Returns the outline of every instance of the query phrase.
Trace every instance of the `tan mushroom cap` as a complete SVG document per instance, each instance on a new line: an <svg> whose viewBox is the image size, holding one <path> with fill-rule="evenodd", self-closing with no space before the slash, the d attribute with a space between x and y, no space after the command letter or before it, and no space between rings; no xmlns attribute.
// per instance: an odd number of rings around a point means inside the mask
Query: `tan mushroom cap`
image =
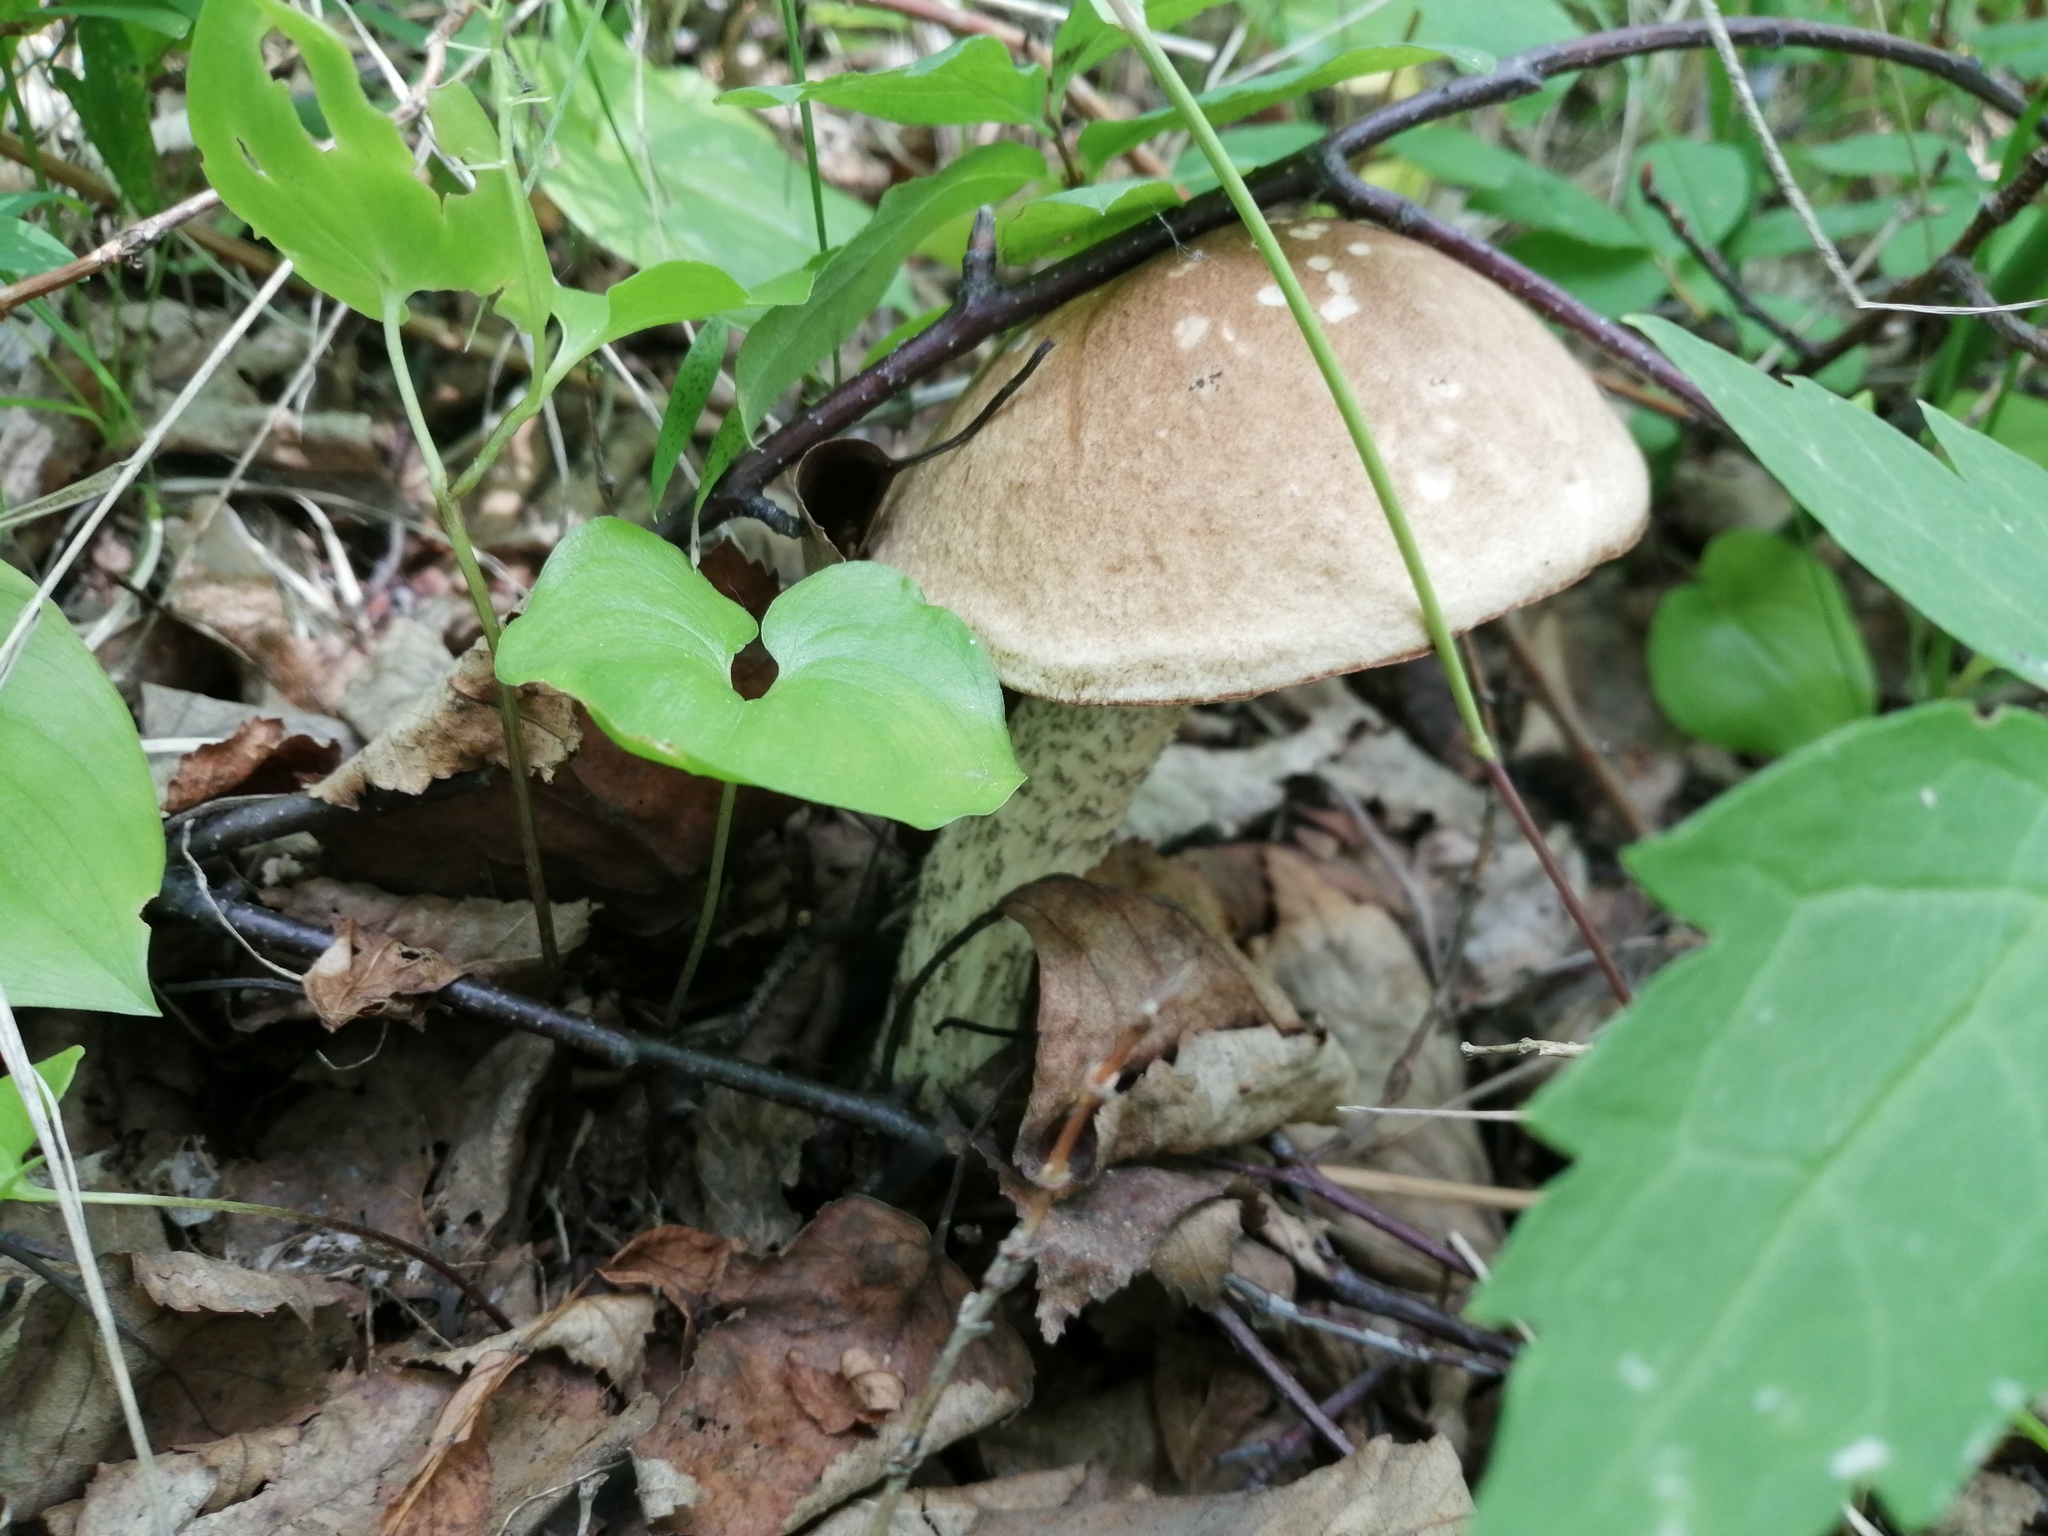
<svg viewBox="0 0 2048 1536"><path fill-rule="evenodd" d="M966 422L1044 337L1058 342L1036 375L973 442L903 474L880 513L866 552L914 577L930 600L956 610L982 639L1004 684L1036 696L1076 704L1188 703L1244 696L1415 655L1428 647L1418 603L1352 443L1271 276L1243 228L1233 225L1163 257L1061 309L1011 344L956 405L953 421ZM1401 495L1453 629L1464 629L1563 588L1636 542L1647 520L1648 474L1629 432L1556 337L1502 290L1432 249L1365 225L1309 218L1279 225L1282 244L1333 340Z"/></svg>

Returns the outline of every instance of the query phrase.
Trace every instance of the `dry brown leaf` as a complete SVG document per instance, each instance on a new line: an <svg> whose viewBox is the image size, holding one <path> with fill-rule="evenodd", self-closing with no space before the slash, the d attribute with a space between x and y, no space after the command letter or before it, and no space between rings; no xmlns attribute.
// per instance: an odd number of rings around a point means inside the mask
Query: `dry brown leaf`
<svg viewBox="0 0 2048 1536"><path fill-rule="evenodd" d="M136 1283L159 1305L176 1312L246 1313L267 1314L286 1307L310 1328L317 1307L348 1304L358 1298L354 1288L334 1280L253 1270L193 1252L162 1251L130 1255Z"/></svg>
<svg viewBox="0 0 2048 1536"><path fill-rule="evenodd" d="M1179 908L1152 897L1070 876L1051 876L1018 889L1004 901L1003 910L1029 932L1038 954L1040 1003L1033 1089L1016 1145L1015 1162L1027 1175L1036 1171L1089 1074L1143 1024L1144 1031L1126 1057L1126 1075L1137 1072L1145 1106L1136 1115L1124 1099L1108 1107L1122 1111L1113 1122L1098 1114L1099 1152L1075 1159L1080 1168L1165 1150L1198 1151L1268 1129L1293 1115L1316 1114L1329 1098L1310 1071L1324 1042L1306 1033L1289 1006L1254 985L1241 955ZM1244 1067L1257 1082L1172 1085L1184 1073L1198 1039L1262 1033L1256 1064L1241 1041L1231 1065ZM1242 1085L1257 1096L1246 1103L1262 1112L1281 1104L1279 1118L1247 1133L1237 1103ZM1204 1129L1187 1112L1221 1105L1227 1122ZM1304 1084L1307 1092L1290 1093L1289 1081ZM1146 1025L1148 1003L1157 1007Z"/></svg>
<svg viewBox="0 0 2048 1536"><path fill-rule="evenodd" d="M477 1536L488 1513L492 1475L488 1444L474 1434L495 1393L526 1360L529 1351L515 1346L491 1347L516 1335L503 1335L467 1350L469 1373L445 1403L428 1437L426 1452L403 1490L385 1511L379 1527L384 1536Z"/></svg>
<svg viewBox="0 0 2048 1536"><path fill-rule="evenodd" d="M653 1297L642 1293L606 1293L573 1296L528 1323L455 1350L444 1351L427 1358L450 1371L496 1370L493 1362L505 1356L518 1360L547 1349L560 1349L575 1362L603 1372L629 1394L637 1387L644 1362L644 1336L653 1329L657 1303Z"/></svg>
<svg viewBox="0 0 2048 1536"><path fill-rule="evenodd" d="M1319 1033L1285 1033L1267 1024L1255 1028L1211 1031L1184 1041L1173 1061L1155 1061L1123 1093L1096 1113L1097 1158L1106 1163L1164 1154L1190 1155L1255 1139L1298 1117L1311 1121L1333 1115L1335 1106L1349 1099L1355 1078L1348 1059L1334 1040Z"/></svg>
<svg viewBox="0 0 2048 1536"><path fill-rule="evenodd" d="M1250 1469L1217 1462L1224 1452L1248 1439L1257 1421L1274 1405L1273 1387L1221 1338L1177 1339L1172 1348L1159 1349L1154 1366L1153 1399L1165 1451L1183 1491L1210 1492L1241 1486Z"/></svg>
<svg viewBox="0 0 2048 1536"><path fill-rule="evenodd" d="M634 1446L636 1458L659 1460L691 1481L692 1503L674 1498L673 1529L711 1536L776 1536L809 1520L880 1477L902 1433L900 1412L871 1430L856 1422L834 1432L804 1406L822 1374L837 1377L853 1397L845 1366L856 1349L855 1378L883 1369L900 1379L908 1396L920 1389L971 1284L956 1267L931 1253L929 1232L912 1217L862 1196L828 1204L780 1256L761 1259L734 1255L712 1301L732 1314L704 1331L690 1372L666 1398L656 1427ZM1030 1360L1014 1333L1002 1326L970 1347L943 1395L926 1443L935 1450L1014 1411L1028 1395Z"/></svg>
<svg viewBox="0 0 2048 1536"><path fill-rule="evenodd" d="M450 1258L469 1260L485 1252L489 1239L510 1210L514 1185L525 1155L527 1127L555 1053L553 1043L532 1035L508 1033L471 1068L455 1091L448 1118L453 1124L452 1145L429 1198L429 1216L435 1227L435 1248Z"/></svg>
<svg viewBox="0 0 2048 1536"><path fill-rule="evenodd" d="M1234 1199L1216 1199L1185 1212L1156 1243L1151 1263L1152 1273L1169 1289L1197 1306L1210 1307L1220 1302L1224 1277L1232 1271L1234 1250L1242 1240L1243 1218L1241 1203Z"/></svg>
<svg viewBox="0 0 2048 1536"><path fill-rule="evenodd" d="M437 992L463 975L463 969L431 950L409 946L390 934L361 931L353 920L344 918L337 926L334 941L302 976L306 995L322 1023L331 1031L360 1016L378 1016L407 1019L416 1018L419 1006L400 999Z"/></svg>
<svg viewBox="0 0 2048 1536"><path fill-rule="evenodd" d="M892 1525L892 1536L953 1536L954 1531L966 1529L983 1511L1036 1511L1057 1509L1076 1499L1090 1475L1087 1465L1029 1472L953 1488L913 1489L904 1496ZM871 1505L866 1500L846 1507L816 1528L812 1536L866 1536L871 1515Z"/></svg>
<svg viewBox="0 0 2048 1536"><path fill-rule="evenodd" d="M735 1240L682 1225L662 1225L629 1241L597 1272L614 1286L643 1286L659 1291L683 1315L692 1317L705 1298L716 1290L734 1253L742 1248Z"/></svg>
<svg viewBox="0 0 2048 1536"><path fill-rule="evenodd" d="M2042 1494L2029 1484L2011 1476L1981 1469L1972 1478L1933 1530L1932 1536L2021 1536L2045 1507Z"/></svg>
<svg viewBox="0 0 2048 1536"><path fill-rule="evenodd" d="M397 615L388 620L372 647L362 670L354 678L340 701L337 712L366 739L373 739L421 699L440 685L455 663L438 630L414 619Z"/></svg>
<svg viewBox="0 0 2048 1536"><path fill-rule="evenodd" d="M338 745L288 731L282 720L258 716L242 723L228 739L198 748L182 757L165 795L162 808L171 815L219 797L234 794L295 793L305 785L324 776L338 764L342 755Z"/></svg>
<svg viewBox="0 0 2048 1536"><path fill-rule="evenodd" d="M696 1205L684 1203L677 1214L721 1235L732 1237L753 1252L762 1253L785 1247L802 1225L802 1219L789 1205L783 1192L799 1178L803 1144L816 1132L818 1121L809 1112L716 1086L707 1091L695 1119L695 1153L690 1170L695 1182Z"/></svg>
<svg viewBox="0 0 2048 1536"><path fill-rule="evenodd" d="M505 748L491 655L481 640L463 655L436 690L422 697L358 753L309 791L317 798L352 808L366 791L376 787L418 796L433 781L489 765L506 766ZM528 768L551 781L556 768L574 752L580 740L573 700L538 682L516 689Z"/></svg>
<svg viewBox="0 0 2048 1536"><path fill-rule="evenodd" d="M289 887L267 889L260 894L265 904L293 918L331 928L347 917L366 930L387 933L409 945L432 950L461 967L464 974L513 981L535 970L543 959L531 901L501 901L478 897L454 899L429 895L398 896L369 885L317 877ZM588 938L592 903L583 900L550 903L559 950L565 955L579 948Z"/></svg>
<svg viewBox="0 0 2048 1536"><path fill-rule="evenodd" d="M1040 1229L1037 1258L1038 1319L1044 1338L1051 1343L1061 1336L1068 1320L1090 1302L1107 1299L1148 1268L1163 1237L1188 1208L1215 1198L1223 1181L1149 1166L1111 1167L1052 1208Z"/></svg>

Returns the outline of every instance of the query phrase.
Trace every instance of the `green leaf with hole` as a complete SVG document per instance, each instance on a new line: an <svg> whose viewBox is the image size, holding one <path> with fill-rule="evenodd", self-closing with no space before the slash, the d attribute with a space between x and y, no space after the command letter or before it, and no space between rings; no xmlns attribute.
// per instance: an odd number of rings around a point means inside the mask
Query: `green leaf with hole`
<svg viewBox="0 0 2048 1536"><path fill-rule="evenodd" d="M99 151L127 200L141 211L152 212L161 204L155 183L156 153L151 127L151 100L145 71L126 25L121 21L97 15L81 20L74 31L83 75L58 66L51 76L71 103L95 149Z"/></svg>
<svg viewBox="0 0 2048 1536"><path fill-rule="evenodd" d="M985 204L997 204L1047 174L1044 158L1035 150L1018 143L1000 142L972 149L940 172L898 185L884 195L870 223L825 262L805 303L772 310L750 331L734 366L739 406L745 429L750 432L778 397L820 359L840 345L875 308L905 260L922 240L946 223Z"/></svg>
<svg viewBox="0 0 2048 1536"><path fill-rule="evenodd" d="M0 1204L21 1197L27 1174L45 1160L28 1156L37 1139L18 1085L11 1077L0 1077ZM74 1046L33 1065L36 1072L60 1101L68 1090L85 1047Z"/></svg>
<svg viewBox="0 0 2048 1536"><path fill-rule="evenodd" d="M1813 555L1777 535L1753 529L1733 529L1716 536L1705 549L1695 581L1668 591L1658 606L1648 637L1648 670L1657 701L1674 724L1693 737L1762 757L1783 755L1853 720L1869 717L1876 705L1872 663L1835 574Z"/></svg>
<svg viewBox="0 0 2048 1536"><path fill-rule="evenodd" d="M700 329L677 373L662 417L650 471L653 504L659 509L668 483L709 401L719 371L723 366L729 332L727 321L714 317Z"/></svg>
<svg viewBox="0 0 2048 1536"><path fill-rule="evenodd" d="M731 659L757 635L754 619L710 585L681 552L645 529L613 518L599 518L575 530L549 557L523 616L509 627L498 652L497 673L506 683L546 682L580 700L610 737L631 752L687 770L930 828L997 809L1022 781L1007 738L1000 688L980 643L956 616L926 602L908 577L870 561L832 565L789 589L771 605L758 633L780 671L765 696L746 701L730 686Z"/></svg>
<svg viewBox="0 0 2048 1536"><path fill-rule="evenodd" d="M1535 1331L1511 1378L1473 1536L1816 1535L1835 1528L1843 1503L1871 1489L1901 1530L1928 1526L2048 1377L2048 1331L2040 1327L2040 1278L2048 1263L2048 765L2048 720L2016 710L1981 720L1965 705L1936 705L1850 726L1760 774L1627 859L1648 893L1711 940L1659 974L1590 1054L1531 1104L1530 1127L1576 1161L1518 1226L1474 1308L1491 1319L1522 1319Z"/></svg>
<svg viewBox="0 0 2048 1536"><path fill-rule="evenodd" d="M1806 379L1780 384L1741 360L1661 319L1636 316L1634 323L1697 383L1754 455L1851 555L1941 628L2040 686L2048 683L2048 470L1927 405L1922 410L1948 464L1878 418Z"/></svg>
<svg viewBox="0 0 2048 1536"><path fill-rule="evenodd" d="M788 106L806 101L910 125L992 124L1037 125L1045 121L1047 80L1042 66L1016 67L1006 45L992 36L965 37L942 51L899 68L867 73L849 72L796 84L742 88L718 95L716 104L754 108Z"/></svg>
<svg viewBox="0 0 2048 1536"><path fill-rule="evenodd" d="M195 29L188 75L188 113L206 174L228 207L292 258L307 281L374 318L420 291L454 289L499 296L499 307L529 334L544 328L554 300L545 251L519 179L476 101L461 84L436 90L429 110L443 148L464 157L476 190L443 196L415 174L412 155L395 123L369 103L349 49L331 30L278 0L209 0ZM271 79L260 49L272 30L284 34L298 49L335 143L324 148L307 132L294 106L288 81Z"/></svg>
<svg viewBox="0 0 2048 1536"><path fill-rule="evenodd" d="M75 1008L156 1015L146 970L148 932L139 912L162 883L164 844L154 788L127 706L54 604L46 604L40 622L0 696L0 988L13 1005ZM0 633L11 626L36 586L12 567L0 562Z"/></svg>
<svg viewBox="0 0 2048 1536"><path fill-rule="evenodd" d="M1196 96L1206 118L1218 127L1356 77L1387 72L1444 58L1443 51L1414 43L1349 50L1326 62L1280 69L1234 85L1223 86ZM1129 119L1095 121L1084 128L1077 142L1081 155L1096 167L1176 125L1180 116L1171 107Z"/></svg>

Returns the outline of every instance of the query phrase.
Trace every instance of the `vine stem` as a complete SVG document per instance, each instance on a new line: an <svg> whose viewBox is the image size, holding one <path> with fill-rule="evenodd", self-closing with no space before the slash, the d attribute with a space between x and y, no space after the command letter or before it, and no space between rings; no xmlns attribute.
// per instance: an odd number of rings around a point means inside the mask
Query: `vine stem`
<svg viewBox="0 0 2048 1536"><path fill-rule="evenodd" d="M683 1005L707 947L718 904L737 788L734 781L725 781L722 787L710 860L707 871L706 888L691 945L664 1014L664 1029L672 1033L677 1025Z"/></svg>
<svg viewBox="0 0 2048 1536"><path fill-rule="evenodd" d="M1341 415L1383 512L1418 600L1426 631L1444 672L1474 754L1513 815L1596 958L1617 1000L1626 1005L1633 995L1515 787L1488 726L1408 517L1350 382L1321 323L1259 205L1188 87L1129 0L1105 0L1214 170L1229 201L1251 235L1282 294Z"/></svg>
<svg viewBox="0 0 2048 1536"><path fill-rule="evenodd" d="M440 520L470 594L489 650L495 659L502 630L443 463L426 420L405 354L401 329L402 305L388 304L382 319L386 350L414 438L419 446ZM551 989L560 977L560 956L542 863L516 691L502 682L495 683L528 888L535 913L537 932ZM544 394L539 382L545 373L546 357L537 353L525 405ZM474 486L497 453L480 454L464 479L465 486ZM486 450L507 440L516 426L514 410L486 444Z"/></svg>

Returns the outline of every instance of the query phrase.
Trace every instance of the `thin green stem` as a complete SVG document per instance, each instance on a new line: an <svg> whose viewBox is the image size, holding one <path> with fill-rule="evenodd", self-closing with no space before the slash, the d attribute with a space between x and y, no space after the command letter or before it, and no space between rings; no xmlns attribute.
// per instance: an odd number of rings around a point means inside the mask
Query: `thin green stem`
<svg viewBox="0 0 2048 1536"><path fill-rule="evenodd" d="M1267 263L1335 401L1377 497L1419 601L1426 631L1445 673L1475 756L1485 762L1498 757L1409 520L1353 389L1319 319L1263 213L1189 89L1128 0L1106 0L1208 160L1232 204Z"/></svg>
<svg viewBox="0 0 2048 1536"><path fill-rule="evenodd" d="M798 106L814 215L817 243L821 254L831 248L826 218L821 171L811 104L806 100L800 100ZM786 48L793 81L800 89L806 82L806 70L797 0L781 0L781 13L786 35ZM831 357L834 388L842 382L839 349L834 347Z"/></svg>
<svg viewBox="0 0 2048 1536"><path fill-rule="evenodd" d="M412 432L419 446L440 521L468 588L489 650L495 656L502 631L457 502L451 496L447 474L420 404L404 350L399 305L388 306L382 319L387 353ZM541 857L516 691L501 682L497 685L498 703L528 889L533 905L543 960L551 985L560 973L560 958ZM488 463L481 453L470 474L478 479ZM546 359L537 354L535 362L536 381Z"/></svg>
<svg viewBox="0 0 2048 1536"><path fill-rule="evenodd" d="M664 1014L664 1028L671 1032L675 1029L684 1003L708 944L718 903L737 787L734 782L726 781L722 788L704 897L690 949Z"/></svg>

